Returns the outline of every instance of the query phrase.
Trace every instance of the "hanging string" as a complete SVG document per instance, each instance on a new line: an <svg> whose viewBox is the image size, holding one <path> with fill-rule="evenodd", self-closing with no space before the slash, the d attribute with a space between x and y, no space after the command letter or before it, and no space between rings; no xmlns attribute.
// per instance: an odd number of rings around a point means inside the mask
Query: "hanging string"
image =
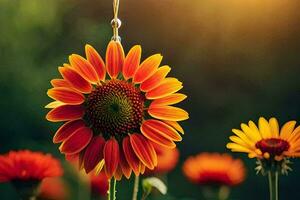
<svg viewBox="0 0 300 200"><path fill-rule="evenodd" d="M119 5L119 0L113 0L113 8L114 16L111 22L112 30L113 28L113 33L112 40L117 41L121 41L121 39L119 35L118 30L119 29L121 25L121 21L118 17Z"/></svg>

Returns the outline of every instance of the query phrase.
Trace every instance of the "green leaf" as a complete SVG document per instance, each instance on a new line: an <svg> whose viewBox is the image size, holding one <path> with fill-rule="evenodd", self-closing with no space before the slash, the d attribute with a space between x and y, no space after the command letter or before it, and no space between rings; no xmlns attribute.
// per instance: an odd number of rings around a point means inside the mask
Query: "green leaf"
<svg viewBox="0 0 300 200"><path fill-rule="evenodd" d="M151 177L143 179L142 184L143 189L146 194L149 195L151 192L153 187L157 189L161 194L165 195L167 192L167 188L165 184L159 179L155 177Z"/></svg>

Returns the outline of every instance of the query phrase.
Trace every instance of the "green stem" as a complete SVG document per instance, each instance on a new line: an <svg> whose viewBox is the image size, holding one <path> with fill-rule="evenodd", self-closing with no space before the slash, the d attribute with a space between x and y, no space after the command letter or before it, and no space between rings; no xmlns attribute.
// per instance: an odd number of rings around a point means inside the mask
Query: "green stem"
<svg viewBox="0 0 300 200"><path fill-rule="evenodd" d="M109 178L108 182L108 186L107 195L107 200L111 200L110 195L111 197L110 193L111 187L111 181Z"/></svg>
<svg viewBox="0 0 300 200"><path fill-rule="evenodd" d="M133 193L132 200L137 200L138 191L139 187L139 176L135 176L134 185Z"/></svg>
<svg viewBox="0 0 300 200"><path fill-rule="evenodd" d="M278 173L279 172L275 171L270 170L268 173L269 187L270 196L270 200L278 200Z"/></svg>
<svg viewBox="0 0 300 200"><path fill-rule="evenodd" d="M113 178L113 187L112 187L110 192L112 196L112 200L116 200L116 186L117 182L115 178Z"/></svg>

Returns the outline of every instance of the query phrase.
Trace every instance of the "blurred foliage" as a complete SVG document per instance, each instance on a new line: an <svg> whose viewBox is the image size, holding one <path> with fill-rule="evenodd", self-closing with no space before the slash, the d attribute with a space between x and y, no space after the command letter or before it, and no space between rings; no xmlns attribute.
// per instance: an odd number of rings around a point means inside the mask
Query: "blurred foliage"
<svg viewBox="0 0 300 200"><path fill-rule="evenodd" d="M293 119L299 120L300 86L299 82L300 64L300 24L299 1L255 0L191 0L187 1L173 0L156 1L152 0L121 0L120 16L123 23L120 32L126 52L134 43L142 44L144 57L160 51L164 56L163 64L169 64L172 68L171 75L178 77L185 85L183 92L190 97L181 105L190 112L190 120L183 123L186 131L183 142L179 145L182 161L189 155L204 151L227 151L225 147L231 129L248 120L257 120L259 116L276 117L282 122ZM75 52L82 54L86 43L93 44L103 55L107 44L111 37L110 20L112 16L111 0L92 0L88 1L70 0L0 0L0 65L1 119L0 152L3 153L13 149L27 148L52 153L63 160L57 149L57 145L52 144L52 136L58 126L47 122L44 118L47 110L43 108L49 101L45 92L50 86L49 82L53 77L58 77L57 66L67 62L68 55ZM266 178L256 176L254 171L255 161L244 158L248 168L248 178L245 183L232 191L232 199L267 199ZM180 164L176 169L167 177L170 197L161 197L161 199L201 199L199 187L187 182L182 175ZM282 177L280 181L280 195L282 199L300 199L296 180L300 179L299 162L295 162L293 172L287 177ZM83 187L72 170L66 170L66 178L72 187L72 200L85 199ZM132 181L123 180L118 190L118 196L128 199L131 192ZM0 184L1 199L17 199L9 184Z"/></svg>

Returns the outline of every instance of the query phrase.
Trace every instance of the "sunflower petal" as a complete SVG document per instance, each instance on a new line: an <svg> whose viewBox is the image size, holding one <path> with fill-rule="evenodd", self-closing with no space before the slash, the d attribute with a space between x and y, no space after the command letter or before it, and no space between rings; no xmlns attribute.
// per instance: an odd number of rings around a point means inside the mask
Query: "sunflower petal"
<svg viewBox="0 0 300 200"><path fill-rule="evenodd" d="M58 101L54 101L52 102L51 102L44 107L47 108L55 108L63 105L67 105L65 103Z"/></svg>
<svg viewBox="0 0 300 200"><path fill-rule="evenodd" d="M162 60L162 56L160 54L156 54L149 57L141 63L140 67L139 67L134 75L133 80L134 83L141 83L147 79L155 73Z"/></svg>
<svg viewBox="0 0 300 200"><path fill-rule="evenodd" d="M182 134L184 134L184 130L183 129L178 122L174 121L170 121L164 120L165 123L171 126L181 133Z"/></svg>
<svg viewBox="0 0 300 200"><path fill-rule="evenodd" d="M117 169L119 163L120 157L119 149L119 145L116 139L112 138L105 143L104 150L104 155L105 165L106 175L110 178L113 176Z"/></svg>
<svg viewBox="0 0 300 200"><path fill-rule="evenodd" d="M155 99L150 105L150 107L157 106L172 105L180 102L187 98L187 96L183 94L179 93L176 93L159 99Z"/></svg>
<svg viewBox="0 0 300 200"><path fill-rule="evenodd" d="M130 142L135 153L142 163L150 169L154 169L154 168L157 164L157 156L154 148L152 145L143 135L139 134L134 134L130 135Z"/></svg>
<svg viewBox="0 0 300 200"><path fill-rule="evenodd" d="M84 127L85 125L84 121L80 120L73 120L75 121L71 121L67 122L60 127L56 132L53 138L53 143L59 143L64 141L70 137L74 132L80 128Z"/></svg>
<svg viewBox="0 0 300 200"><path fill-rule="evenodd" d="M272 136L271 130L268 122L265 118L261 117L260 116L258 124L259 126L259 130L262 136L262 138L271 138Z"/></svg>
<svg viewBox="0 0 300 200"><path fill-rule="evenodd" d="M256 132L255 132L245 124L243 122L241 125L241 128L245 134L251 141L256 142L262 139L260 134L259 134Z"/></svg>
<svg viewBox="0 0 300 200"><path fill-rule="evenodd" d="M56 88L49 89L47 93L47 95L55 100L71 105L78 105L83 103L85 99L85 98L81 93L77 92L72 89L64 87L54 87Z"/></svg>
<svg viewBox="0 0 300 200"><path fill-rule="evenodd" d="M188 113L184 110L183 109L171 106L162 106L160 107L151 107L148 109L148 113L154 118L160 119L163 120L176 121L180 121L185 120L189 118Z"/></svg>
<svg viewBox="0 0 300 200"><path fill-rule="evenodd" d="M68 83L77 90L83 93L90 93L92 89L92 87L90 83L86 81L86 80L67 64L64 64L64 67L59 67L58 69L61 74L65 80L67 80Z"/></svg>
<svg viewBox="0 0 300 200"><path fill-rule="evenodd" d="M290 121L286 123L285 123L281 129L280 133L280 137L283 139L288 139L291 135L295 127L296 123L296 121Z"/></svg>
<svg viewBox="0 0 300 200"><path fill-rule="evenodd" d="M69 137L69 138L62 143L59 149L60 149L61 153L68 154L74 154L78 153L84 149L89 143L91 140L93 136L92 130L90 128L86 127L82 127L78 129Z"/></svg>
<svg viewBox="0 0 300 200"><path fill-rule="evenodd" d="M72 87L68 82L67 80L61 79L52 79L50 82L53 87L66 87L70 88Z"/></svg>
<svg viewBox="0 0 300 200"><path fill-rule="evenodd" d="M151 119L149 120L144 121L141 127L142 134L144 130L147 130L153 132L154 132L158 135L160 135L164 137L173 141L181 141L182 139L182 138L178 132L170 126L158 120Z"/></svg>
<svg viewBox="0 0 300 200"><path fill-rule="evenodd" d="M138 176L140 172L139 165L140 161L138 157L136 155L134 151L131 146L129 137L125 137L123 140L122 146L123 148L124 154L129 166L131 167L136 176Z"/></svg>
<svg viewBox="0 0 300 200"><path fill-rule="evenodd" d="M157 99L165 97L170 95L178 91L183 88L182 83L175 78L165 78L158 86L151 90L146 93L146 98L149 99Z"/></svg>
<svg viewBox="0 0 300 200"><path fill-rule="evenodd" d="M272 137L279 137L279 127L278 122L276 118L271 118L269 121L269 123L272 135L274 136Z"/></svg>
<svg viewBox="0 0 300 200"><path fill-rule="evenodd" d="M159 68L158 69L150 78L149 78L143 82L142 83L140 87L141 90L145 92L146 92L154 88L160 84L163 79L164 81L164 79L171 70L172 69L168 66L163 66Z"/></svg>
<svg viewBox="0 0 300 200"><path fill-rule="evenodd" d="M251 150L245 147L235 143L229 143L225 146L229 149L231 149L231 151L236 152L241 152L248 153L252 152Z"/></svg>
<svg viewBox="0 0 300 200"><path fill-rule="evenodd" d="M120 166L125 177L128 179L130 178L132 170L131 169L131 168L128 163L125 156L123 149L121 149L120 152Z"/></svg>
<svg viewBox="0 0 300 200"><path fill-rule="evenodd" d="M105 64L103 60L96 50L90 45L88 43L85 47L85 51L88 62L93 66L97 74L99 79L103 81L105 79L106 71Z"/></svg>
<svg viewBox="0 0 300 200"><path fill-rule="evenodd" d="M125 57L123 48L120 42L112 41L109 42L106 52L106 68L108 73L111 78L116 78L118 75L122 70L123 65L124 61L124 57Z"/></svg>
<svg viewBox="0 0 300 200"><path fill-rule="evenodd" d="M130 78L132 78L139 66L140 62L141 54L142 50L140 45L135 45L135 46L131 48L126 57L124 61L123 74L123 75L125 79L126 80Z"/></svg>
<svg viewBox="0 0 300 200"><path fill-rule="evenodd" d="M84 108L80 105L63 105L59 107L57 107L48 112L47 116L46 114L46 119L49 121L56 122L61 121L65 121L79 119L84 115Z"/></svg>
<svg viewBox="0 0 300 200"><path fill-rule="evenodd" d="M94 169L97 165L103 158L103 151L105 143L105 141L103 137L99 136L95 136L91 141L87 147L84 154L83 160L84 166L86 173L88 173Z"/></svg>
<svg viewBox="0 0 300 200"><path fill-rule="evenodd" d="M79 55L75 54L71 54L73 55L69 56L69 60L72 67L85 79L91 83L96 84L98 81L99 83L99 78L96 72L94 67L85 59Z"/></svg>

